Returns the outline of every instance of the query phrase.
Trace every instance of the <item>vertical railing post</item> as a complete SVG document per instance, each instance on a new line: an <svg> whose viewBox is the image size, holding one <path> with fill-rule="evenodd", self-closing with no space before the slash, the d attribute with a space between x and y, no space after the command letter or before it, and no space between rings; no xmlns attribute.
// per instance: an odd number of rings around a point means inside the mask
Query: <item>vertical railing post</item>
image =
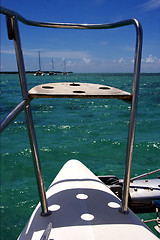
<svg viewBox="0 0 160 240"><path fill-rule="evenodd" d="M51 213L48 211L48 207L47 203L45 190L43 180L41 169L37 143L36 138L34 127L30 103L25 107L26 119L28 130L30 142L32 153L34 166L36 177L41 205L42 211L41 215L44 216L48 215ZM17 64L19 72L20 83L21 85L22 96L24 100L28 99L28 93L26 77L25 69L24 64L22 51L20 37L18 25L18 22L15 16L11 17L7 17L7 23L9 39L14 39L15 51L16 52Z"/></svg>
<svg viewBox="0 0 160 240"><path fill-rule="evenodd" d="M122 198L122 205L120 210L123 214L128 213L128 204L129 190L130 182L131 168L133 152L133 148L135 132L136 118L137 109L138 101L139 80L140 76L141 56L142 50L142 40L143 36L142 29L141 25L139 21L133 18L133 22L136 28L136 43L135 56L134 71L133 82L132 95L132 99L130 115L130 121L128 133L128 140L127 145L126 160L125 171L123 187Z"/></svg>

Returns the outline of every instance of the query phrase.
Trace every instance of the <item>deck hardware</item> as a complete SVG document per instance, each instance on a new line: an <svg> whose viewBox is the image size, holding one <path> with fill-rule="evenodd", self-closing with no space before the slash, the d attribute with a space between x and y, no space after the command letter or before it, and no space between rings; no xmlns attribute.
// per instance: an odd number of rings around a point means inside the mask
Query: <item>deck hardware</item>
<svg viewBox="0 0 160 240"><path fill-rule="evenodd" d="M60 82L56 83L49 83L38 85L29 90L28 95L29 93L29 98L33 99L34 98L77 98L75 97L82 98L102 98L111 99L115 98L123 100L128 100L131 104L132 95L129 93L125 91L112 87L104 85L99 84L85 83L73 83L75 84L68 82ZM83 91L86 93L84 94L78 94L81 93L77 91ZM99 88L107 88L107 92L106 90L102 90ZM48 92L47 87L51 87L50 88ZM52 86L55 89L51 89Z"/></svg>
<svg viewBox="0 0 160 240"><path fill-rule="evenodd" d="M159 213L160 205L160 201L153 201L153 205L157 206L156 207L156 218L155 219L145 220L142 219L142 221L145 223L154 222L158 225L154 226L154 227L156 231L160 233L160 220Z"/></svg>
<svg viewBox="0 0 160 240"><path fill-rule="evenodd" d="M148 173L145 173L143 174L130 179L132 182L139 179L146 177L152 174L156 173L160 171L160 169L157 169ZM143 181L148 182L147 178L146 180ZM157 178L158 178L158 177L157 176Z"/></svg>

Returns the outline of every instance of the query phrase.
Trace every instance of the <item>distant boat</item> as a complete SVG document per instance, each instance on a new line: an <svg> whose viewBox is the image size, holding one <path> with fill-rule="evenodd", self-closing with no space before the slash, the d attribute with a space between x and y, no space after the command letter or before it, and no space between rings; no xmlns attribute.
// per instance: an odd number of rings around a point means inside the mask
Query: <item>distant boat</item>
<svg viewBox="0 0 160 240"><path fill-rule="evenodd" d="M64 72L62 72L62 75L68 75L68 72L66 72L66 62L64 58Z"/></svg>
<svg viewBox="0 0 160 240"><path fill-rule="evenodd" d="M57 75L56 71L55 73L54 70L54 66L53 57L52 59L52 71L49 72L48 75Z"/></svg>
<svg viewBox="0 0 160 240"><path fill-rule="evenodd" d="M45 74L45 73L41 71L41 67L40 54L40 50L39 53L39 70L33 75L36 76L41 76L39 75L44 76Z"/></svg>
<svg viewBox="0 0 160 240"><path fill-rule="evenodd" d="M34 72L34 76L41 76L39 75L44 76L45 74L45 73L39 70L35 73Z"/></svg>

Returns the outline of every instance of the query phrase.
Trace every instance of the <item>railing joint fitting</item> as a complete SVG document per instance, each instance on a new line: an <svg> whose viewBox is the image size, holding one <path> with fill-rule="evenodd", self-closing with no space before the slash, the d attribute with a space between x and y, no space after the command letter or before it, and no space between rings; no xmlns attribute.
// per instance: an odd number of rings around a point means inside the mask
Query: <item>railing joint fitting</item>
<svg viewBox="0 0 160 240"><path fill-rule="evenodd" d="M46 217L51 215L52 213L49 209L47 213L41 212L41 214L39 214L43 217Z"/></svg>
<svg viewBox="0 0 160 240"><path fill-rule="evenodd" d="M126 211L121 208L119 208L119 212L123 214L129 214L129 212L128 207Z"/></svg>

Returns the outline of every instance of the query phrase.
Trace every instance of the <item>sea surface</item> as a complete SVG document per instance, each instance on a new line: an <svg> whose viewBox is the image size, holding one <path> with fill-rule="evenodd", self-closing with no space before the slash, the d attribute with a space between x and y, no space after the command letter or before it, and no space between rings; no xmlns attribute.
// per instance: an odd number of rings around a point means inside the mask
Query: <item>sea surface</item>
<svg viewBox="0 0 160 240"><path fill-rule="evenodd" d="M45 186L46 190L60 169L67 160L72 159L77 159L81 161L97 175L113 174L119 178L123 178L128 127L129 120L130 104L119 100L93 99L36 99L31 102L40 158ZM5 130L1 136L1 166L0 170L1 174L1 240L13 240L17 238L24 227L39 200L38 195L32 159L26 124L24 110ZM155 170L160 167L160 74L141 74L140 81L139 98L135 139L131 177ZM60 75L52 76L33 76L33 74L27 74L28 85L28 89L38 84L50 82L84 82L104 84L122 89L131 92L133 75L131 74L73 74L65 76ZM21 100L21 93L18 74L1 74L1 118L7 115ZM156 217L155 212L151 214L139 214L139 217L144 220ZM155 223L148 224L157 236L158 235L153 227ZM157 177L160 173L150 176L150 178Z"/></svg>

